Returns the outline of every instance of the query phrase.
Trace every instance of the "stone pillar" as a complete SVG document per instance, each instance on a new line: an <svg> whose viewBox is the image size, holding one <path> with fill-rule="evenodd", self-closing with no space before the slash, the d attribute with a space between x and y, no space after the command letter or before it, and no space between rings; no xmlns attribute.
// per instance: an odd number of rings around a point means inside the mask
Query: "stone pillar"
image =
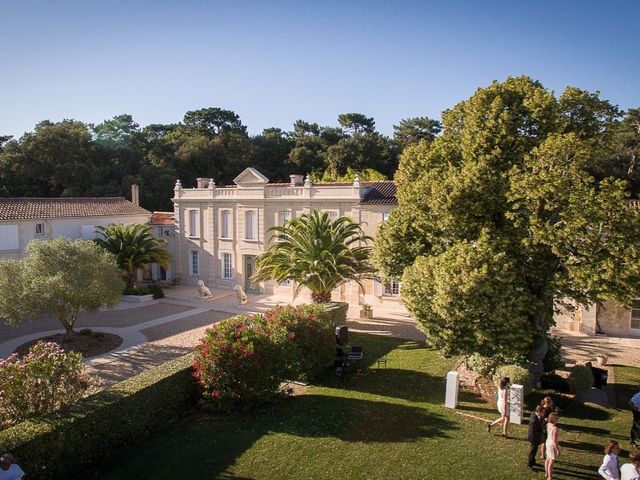
<svg viewBox="0 0 640 480"><path fill-rule="evenodd" d="M510 387L509 393L509 397L510 417L509 419L511 423L519 424L523 424L523 413L524 393L522 385L515 384Z"/></svg>
<svg viewBox="0 0 640 480"><path fill-rule="evenodd" d="M455 409L457 406L458 398L459 378L459 373L455 371L450 371L447 375L446 389L445 402L445 407Z"/></svg>

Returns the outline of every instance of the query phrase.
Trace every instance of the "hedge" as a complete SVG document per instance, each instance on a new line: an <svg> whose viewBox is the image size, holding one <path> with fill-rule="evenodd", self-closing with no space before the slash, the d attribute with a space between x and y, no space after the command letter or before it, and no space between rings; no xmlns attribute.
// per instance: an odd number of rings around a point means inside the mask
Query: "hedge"
<svg viewBox="0 0 640 480"><path fill-rule="evenodd" d="M38 479L55 479L66 478L81 472L95 462L104 460L114 450L128 441L144 435L153 429L180 418L195 404L197 397L197 387L192 375L193 354L188 354L147 371L84 399L63 410L26 421L0 432L0 450L12 453L29 478Z"/></svg>

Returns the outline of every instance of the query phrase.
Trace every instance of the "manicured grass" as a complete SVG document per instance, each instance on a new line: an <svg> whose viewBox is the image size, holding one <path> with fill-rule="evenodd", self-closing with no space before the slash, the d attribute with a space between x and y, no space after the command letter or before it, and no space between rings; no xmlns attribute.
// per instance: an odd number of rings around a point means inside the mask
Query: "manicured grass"
<svg viewBox="0 0 640 480"><path fill-rule="evenodd" d="M500 479L543 478L543 473L531 474L526 470L526 425L512 425L508 439L488 434L483 420L497 417L494 407L462 391L460 410L456 412L443 408L444 377L453 363L413 341L351 334L352 344L362 345L370 364L343 380L328 378L323 384L310 388L308 394L287 399L252 415L200 415L189 418L135 445L130 445L94 472L87 472L81 478L126 479L136 478L171 479L179 478L200 479L224 478L245 479L293 478L298 479L403 479ZM561 415L561 457L556 470L558 479L593 479L601 458L601 446L608 437L617 438L626 447L629 411L570 405ZM375 360L387 352L389 368L377 370ZM628 375L637 375L640 370L631 368Z"/></svg>

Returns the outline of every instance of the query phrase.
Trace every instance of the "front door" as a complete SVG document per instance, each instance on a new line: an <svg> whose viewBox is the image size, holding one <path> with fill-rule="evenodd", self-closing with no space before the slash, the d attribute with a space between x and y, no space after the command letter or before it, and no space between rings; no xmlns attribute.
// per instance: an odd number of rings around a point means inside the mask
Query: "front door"
<svg viewBox="0 0 640 480"><path fill-rule="evenodd" d="M256 255L244 255L244 271L245 275L244 280L244 287L246 292L253 292L255 293L260 291L259 284L255 284L251 281L251 277L255 271Z"/></svg>

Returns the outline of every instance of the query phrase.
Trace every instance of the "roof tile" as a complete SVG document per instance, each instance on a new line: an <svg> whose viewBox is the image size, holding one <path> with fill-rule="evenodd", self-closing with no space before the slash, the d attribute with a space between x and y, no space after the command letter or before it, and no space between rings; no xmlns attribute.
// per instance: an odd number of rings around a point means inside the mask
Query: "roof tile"
<svg viewBox="0 0 640 480"><path fill-rule="evenodd" d="M132 215L147 215L151 213L145 209L130 202L123 197L98 197L64 198L20 197L22 198L0 198L0 220L19 220L103 216Z"/></svg>

